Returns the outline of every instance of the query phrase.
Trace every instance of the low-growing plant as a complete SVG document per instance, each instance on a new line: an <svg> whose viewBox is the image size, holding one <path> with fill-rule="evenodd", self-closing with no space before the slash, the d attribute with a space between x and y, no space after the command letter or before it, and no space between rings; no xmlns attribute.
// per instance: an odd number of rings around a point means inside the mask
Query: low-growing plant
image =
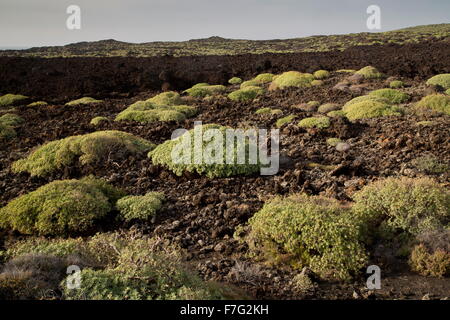
<svg viewBox="0 0 450 320"><path fill-rule="evenodd" d="M283 73L274 79L271 85L271 90L277 89L281 89L289 87L310 87L313 80L315 80L313 75L308 73L302 73L295 71L289 71L284 73Z"/></svg>
<svg viewBox="0 0 450 320"><path fill-rule="evenodd" d="M94 226L95 222L104 217L112 210L117 200L124 195L121 191L100 180L89 177L78 180L57 180L41 187L34 191L13 200L0 210L0 225L4 228L9 228L25 234L56 235L66 235L89 231Z"/></svg>
<svg viewBox="0 0 450 320"><path fill-rule="evenodd" d="M109 121L108 118L101 116L97 116L99 117L94 117L90 122L90 124L95 126L99 125L103 122L107 122Z"/></svg>
<svg viewBox="0 0 450 320"><path fill-rule="evenodd" d="M271 114L272 110L272 109L268 107L263 107L265 108L261 108L257 110L256 110L255 114Z"/></svg>
<svg viewBox="0 0 450 320"><path fill-rule="evenodd" d="M229 79L228 83L234 85L240 84L242 83L242 79L238 77L231 77L233 78Z"/></svg>
<svg viewBox="0 0 450 320"><path fill-rule="evenodd" d="M180 96L177 92L171 91L167 91L169 92L164 92L155 96L154 97L147 100L145 100L156 105L161 105L170 106L183 104Z"/></svg>
<svg viewBox="0 0 450 320"><path fill-rule="evenodd" d="M448 89L444 92L448 95L450 95L450 89Z"/></svg>
<svg viewBox="0 0 450 320"><path fill-rule="evenodd" d="M359 74L363 76L366 79L376 79L384 77L385 76L374 67L370 66L367 66L355 72L355 74Z"/></svg>
<svg viewBox="0 0 450 320"><path fill-rule="evenodd" d="M190 96L197 98L202 98L216 94L218 94L222 93L226 91L226 87L222 85L206 85L198 87L193 87L184 91Z"/></svg>
<svg viewBox="0 0 450 320"><path fill-rule="evenodd" d="M155 147L151 142L128 133L119 131L98 131L86 135L74 136L46 143L33 151L25 158L17 161L12 164L12 170L17 173L22 172L27 172L34 176L45 176L55 171L74 164L77 159L83 165L101 162L112 155L117 156L124 156L130 154L147 152Z"/></svg>
<svg viewBox="0 0 450 320"><path fill-rule="evenodd" d="M264 93L264 89L260 87L254 86L248 86L230 93L228 96L230 100L237 101L242 101L240 102L250 101L254 99L258 96L263 94Z"/></svg>
<svg viewBox="0 0 450 320"><path fill-rule="evenodd" d="M35 101L37 102L33 102L27 105L29 107L34 107L47 106L48 104L47 102L43 101Z"/></svg>
<svg viewBox="0 0 450 320"><path fill-rule="evenodd" d="M319 70L313 73L313 74L315 78L319 80L326 79L330 77L330 73L328 71L324 70Z"/></svg>
<svg viewBox="0 0 450 320"><path fill-rule="evenodd" d="M328 138L326 141L327 144L331 146L335 147L337 144L342 142L342 140L338 138Z"/></svg>
<svg viewBox="0 0 450 320"><path fill-rule="evenodd" d="M18 125L22 123L23 123L24 120L16 114L7 113L1 116L0 117L0 141L4 140L8 140L13 138L16 137L16 132L14 128Z"/></svg>
<svg viewBox="0 0 450 320"><path fill-rule="evenodd" d="M253 79L256 83L263 84L271 82L273 80L274 74L270 73L263 73L258 75Z"/></svg>
<svg viewBox="0 0 450 320"><path fill-rule="evenodd" d="M299 127L306 128L317 128L321 129L329 127L331 123L329 118L324 116L320 117L311 117L302 119L298 124Z"/></svg>
<svg viewBox="0 0 450 320"><path fill-rule="evenodd" d="M398 104L406 102L409 98L409 95L400 91L394 89L386 88L385 89L381 89L373 91L369 93L370 96L374 96L380 98L386 99L390 104Z"/></svg>
<svg viewBox="0 0 450 320"><path fill-rule="evenodd" d="M241 83L240 88L241 89L243 89L247 87L256 87L260 86L260 83L253 79L249 80L248 80Z"/></svg>
<svg viewBox="0 0 450 320"><path fill-rule="evenodd" d="M435 156L431 154L427 154L414 159L411 164L416 168L429 174L440 174L446 172L450 170L450 166L443 161L441 161Z"/></svg>
<svg viewBox="0 0 450 320"><path fill-rule="evenodd" d="M431 77L433 78L428 79L426 83L429 85L436 85L441 87L444 89L450 89L450 73L446 73L448 74L441 74Z"/></svg>
<svg viewBox="0 0 450 320"><path fill-rule="evenodd" d="M281 118L276 121L276 127L279 128L285 125L286 124L290 123L295 119L295 115L289 115L285 117L283 117Z"/></svg>
<svg viewBox="0 0 450 320"><path fill-rule="evenodd" d="M120 215L125 221L142 220L144 221L154 217L159 209L161 209L163 202L165 198L163 194L158 192L150 192L143 196L127 196L118 200L116 205L120 213Z"/></svg>
<svg viewBox="0 0 450 320"><path fill-rule="evenodd" d="M389 87L393 89L403 88L404 86L404 82L399 80L394 80L389 83Z"/></svg>
<svg viewBox="0 0 450 320"><path fill-rule="evenodd" d="M415 104L415 109L420 112L423 112L427 110L430 110L450 115L450 97L446 95L442 94L432 94L422 98L420 101Z"/></svg>
<svg viewBox="0 0 450 320"><path fill-rule="evenodd" d="M340 109L340 107L338 104L332 103L326 103L319 106L317 111L320 113L326 114L332 111L335 111Z"/></svg>
<svg viewBox="0 0 450 320"><path fill-rule="evenodd" d="M214 151L210 156L215 157L221 156L221 161L218 160L213 163L209 163L203 159L196 161L197 156L195 152L197 148L194 148L195 128L174 139L167 141L159 145L152 151L148 154L154 164L166 167L177 175L181 176L185 171L189 172L193 172L213 178L216 177L224 177L236 175L247 175L259 171L261 166L259 163L253 164L249 162L249 144L248 139L243 140L239 139L235 140L234 147L232 151L232 155L233 163L227 163L227 157L226 138L221 141L214 139L208 142L203 141L203 149L207 148ZM227 128L219 125L210 124L202 127L206 130L214 129L219 131L224 138ZM241 164L237 162L239 150L245 150L245 163ZM221 154L214 154L216 150L222 150ZM174 160L174 150L180 153L175 155L176 160Z"/></svg>
<svg viewBox="0 0 450 320"><path fill-rule="evenodd" d="M403 109L399 107L391 105L385 102L381 102L374 99L365 99L360 102L352 103L344 105L342 110L345 114L346 117L350 120L366 119L373 118L389 116L401 116L403 113Z"/></svg>
<svg viewBox="0 0 450 320"><path fill-rule="evenodd" d="M316 196L309 196L302 194L296 194L285 198L277 197L265 204L263 208L249 220L249 232L245 237L251 251L257 255L265 258L274 263L287 263L297 268L308 266L316 273L324 278L348 279L363 267L367 258L364 247L360 241L360 229L349 210L340 205L337 200Z"/></svg>
<svg viewBox="0 0 450 320"><path fill-rule="evenodd" d="M337 117L345 117L345 112L344 112L341 110L334 110L336 111L331 111L327 113L327 116L332 118Z"/></svg>
<svg viewBox="0 0 450 320"><path fill-rule="evenodd" d="M311 83L312 86L322 86L324 83L324 81L322 80L313 80Z"/></svg>
<svg viewBox="0 0 450 320"><path fill-rule="evenodd" d="M73 100L65 104L67 106L83 105L87 105L100 103L103 101L101 100L97 100L93 98L89 97L84 97L79 99Z"/></svg>
<svg viewBox="0 0 450 320"><path fill-rule="evenodd" d="M419 244L414 247L411 254L410 258L409 263L413 271L415 271L425 276L441 277L450 276L450 252L443 249L439 248L435 250L429 250L424 244Z"/></svg>
<svg viewBox="0 0 450 320"><path fill-rule="evenodd" d="M17 105L22 103L28 100L28 98L27 96L12 94L6 94L2 96L0 96L0 107L5 107Z"/></svg>
<svg viewBox="0 0 450 320"><path fill-rule="evenodd" d="M353 198L355 202L353 209L356 215L362 217L372 231L382 233L387 235L399 233L399 231L408 235L416 235L420 233L429 231L447 225L450 220L450 192L433 180L429 178L395 178L392 177L376 181L366 186L361 190L354 194Z"/></svg>

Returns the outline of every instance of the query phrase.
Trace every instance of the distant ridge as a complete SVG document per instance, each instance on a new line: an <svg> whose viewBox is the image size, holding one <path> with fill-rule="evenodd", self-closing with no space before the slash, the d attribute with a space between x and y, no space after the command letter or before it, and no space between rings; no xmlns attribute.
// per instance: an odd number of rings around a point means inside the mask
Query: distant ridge
<svg viewBox="0 0 450 320"><path fill-rule="evenodd" d="M416 26L391 31L375 33L366 32L341 35L318 35L301 38L264 40L229 39L218 36L214 36L202 39L194 39L180 42L172 41L163 41L140 43L130 43L111 39L89 42L82 42L59 46L34 47L29 49L19 50L6 50L0 51L0 56L44 57L48 58L59 57L106 57L119 56L140 57L163 56L233 55L243 54L311 52L340 51L355 46L417 43L429 41L450 41L450 23Z"/></svg>

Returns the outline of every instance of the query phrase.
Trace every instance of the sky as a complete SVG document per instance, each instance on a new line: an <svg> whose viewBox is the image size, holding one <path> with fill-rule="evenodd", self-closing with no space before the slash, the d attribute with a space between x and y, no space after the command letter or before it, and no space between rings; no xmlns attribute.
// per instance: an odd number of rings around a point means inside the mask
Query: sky
<svg viewBox="0 0 450 320"><path fill-rule="evenodd" d="M376 31L386 31L411 26L450 22L450 0L444 0L101 0L0 0L0 47L25 47L59 45L84 41L93 41L105 39L114 39L128 42L179 41L217 36L226 38L259 40L268 39L280 39L319 35L371 32L365 24L369 16L366 12L368 5L378 5L381 10L381 29ZM65 24L69 16L65 10L71 5L78 5L81 10L81 30L69 30Z"/></svg>

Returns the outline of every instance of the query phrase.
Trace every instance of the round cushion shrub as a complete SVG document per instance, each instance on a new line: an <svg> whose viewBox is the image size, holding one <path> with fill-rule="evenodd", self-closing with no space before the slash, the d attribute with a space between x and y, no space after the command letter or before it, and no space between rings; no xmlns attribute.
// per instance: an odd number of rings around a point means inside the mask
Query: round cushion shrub
<svg viewBox="0 0 450 320"><path fill-rule="evenodd" d="M372 66L367 66L355 72L355 74L357 74L361 75L366 79L376 79L384 77L385 76L374 67Z"/></svg>
<svg viewBox="0 0 450 320"><path fill-rule="evenodd" d="M256 83L261 84L263 84L271 82L273 80L274 74L270 73L263 73L258 75L253 79Z"/></svg>
<svg viewBox="0 0 450 320"><path fill-rule="evenodd" d="M426 83L429 85L436 85L441 87L444 89L450 89L450 73L446 73L448 74L441 74L431 77L433 78L428 79Z"/></svg>
<svg viewBox="0 0 450 320"><path fill-rule="evenodd" d="M415 109L420 112L423 112L427 110L430 110L450 115L450 96L449 96L442 94L434 94L423 97L419 102L418 101L415 105Z"/></svg>
<svg viewBox="0 0 450 320"><path fill-rule="evenodd" d="M99 117L94 117L90 122L90 124L95 126L99 125L104 122L108 122L108 118L101 116L97 116Z"/></svg>
<svg viewBox="0 0 450 320"><path fill-rule="evenodd" d="M43 101L35 101L37 102L33 102L27 105L29 107L38 107L47 106L48 104L47 102Z"/></svg>
<svg viewBox="0 0 450 320"><path fill-rule="evenodd" d="M306 128L318 128L320 129L329 127L331 123L329 118L324 116L320 117L311 117L302 119L298 124L299 127Z"/></svg>
<svg viewBox="0 0 450 320"><path fill-rule="evenodd" d="M374 96L380 98L385 99L391 104L398 104L406 102L409 99L409 95L400 91L394 89L386 88L385 89L381 89L373 91L369 93L369 96Z"/></svg>
<svg viewBox="0 0 450 320"><path fill-rule="evenodd" d="M24 234L33 234L59 236L66 236L75 233L80 233L91 231L97 221L107 215L114 207L116 201L123 196L123 192L100 180L89 177L78 180L57 180L43 186L32 192L18 197L10 202L0 210L0 225L4 228L9 228Z"/></svg>
<svg viewBox="0 0 450 320"><path fill-rule="evenodd" d="M277 197L270 201L266 202L262 209L255 214L249 221L249 232L245 237L251 252L276 264L287 263L297 268L308 266L322 278L347 279L359 272L367 260L367 256L364 247L360 241L360 227L353 218L350 211L342 206L337 200L316 196L308 196L304 194L296 194L285 198Z"/></svg>
<svg viewBox="0 0 450 320"><path fill-rule="evenodd" d="M125 157L126 155L147 152L155 147L155 145L146 140L128 133L119 131L98 131L89 134L69 137L64 139L54 141L44 144L33 151L25 158L17 161L12 164L12 171L18 173L23 172L27 172L34 176L46 176L53 172L72 165L78 160L83 165L99 163L112 155Z"/></svg>
<svg viewBox="0 0 450 320"><path fill-rule="evenodd" d="M158 105L164 105L168 106L177 105L183 104L180 96L177 92L171 91L167 91L169 92L164 92L153 97L145 101Z"/></svg>
<svg viewBox="0 0 450 320"><path fill-rule="evenodd" d="M404 86L404 82L399 80L394 80L389 83L389 87L393 89L403 88Z"/></svg>
<svg viewBox="0 0 450 320"><path fill-rule="evenodd" d="M223 93L226 89L226 87L222 85L204 85L195 87L193 87L184 91L190 96L197 98L202 98L216 94L218 94Z"/></svg>
<svg viewBox="0 0 450 320"><path fill-rule="evenodd" d="M127 196L118 200L116 205L121 217L126 221L138 220L142 220L144 221L150 218L154 217L158 210L161 209L163 202L165 198L163 194L158 192L150 192L143 196Z"/></svg>
<svg viewBox="0 0 450 320"><path fill-rule="evenodd" d="M239 101L241 102L250 101L254 99L260 95L264 94L264 89L260 87L254 86L248 86L235 91L230 93L228 96L228 98L234 101Z"/></svg>
<svg viewBox="0 0 450 320"><path fill-rule="evenodd" d="M258 161L254 164L249 161L250 144L247 139L236 139L229 157L233 160L232 163L227 163L226 130L230 128L217 125L211 124L202 127L203 133L209 130L219 133L222 138L217 140L214 138L210 141L201 140L202 144L203 153L197 154L195 146L195 128L172 140L169 140L159 145L147 154L154 164L166 167L180 177L185 172L197 173L201 175L205 175L211 178L218 177L225 177L237 175L246 175L251 174L260 170L261 165ZM238 163L238 154L240 154L240 150L244 150L245 154L244 163Z"/></svg>
<svg viewBox="0 0 450 320"><path fill-rule="evenodd" d="M397 178L391 177L373 182L367 185L361 190L354 194L353 198L355 202L353 209L356 215L361 216L363 220L367 221L367 225L373 230L380 227L384 230L386 234L392 234L399 231L410 235L414 235L436 229L446 225L450 222L450 192L438 183L429 178Z"/></svg>
<svg viewBox="0 0 450 320"><path fill-rule="evenodd" d="M319 106L317 111L320 113L327 114L328 112L335 111L340 109L340 107L338 104L332 103L326 103Z"/></svg>
<svg viewBox="0 0 450 320"><path fill-rule="evenodd" d="M313 80L315 80L313 75L308 73L302 73L295 71L289 71L281 74L274 79L271 85L271 89L281 89L289 87L310 87Z"/></svg>
<svg viewBox="0 0 450 320"><path fill-rule="evenodd" d="M415 271L425 276L431 276L440 278L450 276L450 252L444 249L440 248L433 250L428 249L424 244L419 244L414 247L411 253L409 263L413 271Z"/></svg>
<svg viewBox="0 0 450 320"><path fill-rule="evenodd" d="M373 118L389 116L402 116L402 109L399 107L393 106L387 103L378 101L374 99L366 99L362 101L355 103L347 104L343 107L342 111L344 112L346 117L350 120L366 119Z"/></svg>
<svg viewBox="0 0 450 320"><path fill-rule="evenodd" d="M330 73L328 71L324 70L319 70L313 73L313 74L316 79L321 80L326 79L330 77Z"/></svg>
<svg viewBox="0 0 450 320"><path fill-rule="evenodd" d="M83 105L87 105L100 103L103 101L101 100L97 100L93 98L89 97L85 97L75 100L73 100L65 104L67 106Z"/></svg>
<svg viewBox="0 0 450 320"><path fill-rule="evenodd" d="M28 99L28 97L23 95L9 94L4 94L6 95L0 96L0 107L4 107L18 105L22 103L25 103Z"/></svg>
<svg viewBox="0 0 450 320"><path fill-rule="evenodd" d="M295 115L289 115L285 117L283 117L281 118L276 121L276 127L279 128L285 125L286 124L290 123L295 119Z"/></svg>
<svg viewBox="0 0 450 320"><path fill-rule="evenodd" d="M242 79L238 77L231 77L233 78L229 79L228 83L233 85L237 85L242 83Z"/></svg>

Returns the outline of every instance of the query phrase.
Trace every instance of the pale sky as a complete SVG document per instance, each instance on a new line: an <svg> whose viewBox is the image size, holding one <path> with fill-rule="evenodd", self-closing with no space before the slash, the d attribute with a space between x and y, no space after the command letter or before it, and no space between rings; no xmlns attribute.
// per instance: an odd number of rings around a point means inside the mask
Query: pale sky
<svg viewBox="0 0 450 320"><path fill-rule="evenodd" d="M241 39L272 39L302 37L311 35L368 32L366 25L368 6L374 4L381 7L381 31L385 31L410 26L450 22L450 0L103 0L0 0L0 47L10 47L60 45L83 41L93 41L105 39L113 39L130 42L177 41L216 36ZM66 8L70 5L78 5L81 9L81 30L67 30L66 25L67 15Z"/></svg>

